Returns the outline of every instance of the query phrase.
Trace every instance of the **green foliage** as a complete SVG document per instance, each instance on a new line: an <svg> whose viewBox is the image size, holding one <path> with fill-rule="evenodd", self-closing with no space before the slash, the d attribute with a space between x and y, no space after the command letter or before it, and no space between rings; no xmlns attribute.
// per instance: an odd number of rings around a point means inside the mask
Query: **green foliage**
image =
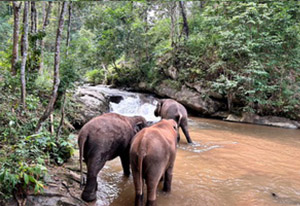
<svg viewBox="0 0 300 206"><path fill-rule="evenodd" d="M112 82L117 86L124 86L129 87L140 81L139 77L141 77L141 70L137 68L120 67L122 68L118 68L117 72L116 72L110 77Z"/></svg>
<svg viewBox="0 0 300 206"><path fill-rule="evenodd" d="M73 61L71 60L73 59L68 59L61 63L60 68L60 81L59 90L60 92L64 92L69 89L74 89L75 85L75 81L76 83L80 78L79 72L77 71Z"/></svg>
<svg viewBox="0 0 300 206"><path fill-rule="evenodd" d="M91 83L95 85L97 84L101 84L104 80L104 74L103 70L93 69L95 70L91 70L86 73L86 78L87 78L89 83Z"/></svg>
<svg viewBox="0 0 300 206"><path fill-rule="evenodd" d="M25 163L21 162L15 167L7 167L7 164L13 163L6 160L2 166L0 170L0 190L2 191L0 197L6 199L10 198L12 193L15 192L21 193L25 193L30 190L32 190L36 193L43 191L44 185L42 178L47 174L47 169L44 165L43 159L38 159L37 162L30 165L28 165ZM8 195L2 195L6 193Z"/></svg>
<svg viewBox="0 0 300 206"><path fill-rule="evenodd" d="M64 130L63 135L58 138L48 132L46 128L50 127L49 122L45 124L42 132L38 134L33 134L36 125L39 117L45 109L41 103L41 99L37 94L29 93L26 97L26 110L21 106L19 98L20 94L20 84L17 77L13 77L5 70L1 70L0 75L1 79L0 84L0 126L0 159L0 199L3 200L11 197L13 192L20 194L25 194L31 191L38 192L42 192L45 184L44 177L47 173L46 165L55 164L61 165L74 153L74 145L70 142L74 142L74 136L70 135L68 131ZM56 118L53 124L57 126L59 120Z"/></svg>
<svg viewBox="0 0 300 206"><path fill-rule="evenodd" d="M71 138L73 142L73 135L66 138L61 138L57 141L55 137L46 132L28 136L20 136L16 142L12 145L3 146L0 155L0 194L7 194L2 198L8 198L12 193L15 190L25 193L29 190L34 190L35 193L43 191L44 183L43 177L47 174L47 169L45 166L51 162L45 163L45 161L53 161L58 164L61 164L69 158L70 158L74 151L73 146L70 142Z"/></svg>

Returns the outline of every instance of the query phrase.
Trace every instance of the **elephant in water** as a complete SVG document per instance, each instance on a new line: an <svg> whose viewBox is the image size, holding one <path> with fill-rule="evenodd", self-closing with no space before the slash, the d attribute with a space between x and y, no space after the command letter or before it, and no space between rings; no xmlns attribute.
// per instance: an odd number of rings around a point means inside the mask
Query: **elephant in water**
<svg viewBox="0 0 300 206"><path fill-rule="evenodd" d="M84 125L79 133L78 140L80 155L81 185L83 181L82 170L82 161L84 157L87 167L87 182L82 194L82 199L88 202L94 201L96 199L97 181L97 176L99 172L103 167L106 161L111 160L119 156L121 160L122 165L125 177L130 175L129 157L130 143L135 134L141 129L146 126L146 120L140 116L128 117L114 113L108 113L94 118Z"/></svg>
<svg viewBox="0 0 300 206"><path fill-rule="evenodd" d="M159 101L156 108L154 112L155 116L160 116L164 119L171 119L175 120L181 128L186 138L188 143L192 143L188 130L188 124L187 119L188 121L188 115L186 110L184 106L176 101L171 99L165 99ZM180 136L178 140L179 141L180 140Z"/></svg>
<svg viewBox="0 0 300 206"><path fill-rule="evenodd" d="M176 147L178 132L177 123L171 119L170 120L162 119L161 121L149 127L145 128L138 133L137 133L132 142L130 150L130 161L136 193L135 206L143 206L143 185L145 180L147 187L147 206L154 206L155 204L157 188L160 180L164 175L164 183L163 190L167 192L171 191L172 174L176 155Z"/></svg>

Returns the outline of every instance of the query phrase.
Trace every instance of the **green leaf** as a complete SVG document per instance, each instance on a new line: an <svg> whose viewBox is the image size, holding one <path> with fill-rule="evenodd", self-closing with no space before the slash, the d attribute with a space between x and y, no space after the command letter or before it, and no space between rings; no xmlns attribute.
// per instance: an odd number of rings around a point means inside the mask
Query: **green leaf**
<svg viewBox="0 0 300 206"><path fill-rule="evenodd" d="M36 183L36 180L33 176L29 175L28 177L30 181L30 182L35 183Z"/></svg>
<svg viewBox="0 0 300 206"><path fill-rule="evenodd" d="M27 174L25 173L24 172L24 176L23 176L25 184L28 185L29 179Z"/></svg>
<svg viewBox="0 0 300 206"><path fill-rule="evenodd" d="M36 183L34 190L35 195L37 192L38 194L39 189L39 185L37 184Z"/></svg>

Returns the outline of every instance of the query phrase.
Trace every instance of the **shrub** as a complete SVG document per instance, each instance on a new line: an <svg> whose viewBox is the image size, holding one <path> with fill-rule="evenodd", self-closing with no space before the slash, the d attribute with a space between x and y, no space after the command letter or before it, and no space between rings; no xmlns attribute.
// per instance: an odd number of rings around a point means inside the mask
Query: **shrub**
<svg viewBox="0 0 300 206"><path fill-rule="evenodd" d="M85 76L86 76L86 77L88 80L88 82L94 84L94 85L102 83L104 79L104 74L103 70L95 69L94 70L88 71Z"/></svg>

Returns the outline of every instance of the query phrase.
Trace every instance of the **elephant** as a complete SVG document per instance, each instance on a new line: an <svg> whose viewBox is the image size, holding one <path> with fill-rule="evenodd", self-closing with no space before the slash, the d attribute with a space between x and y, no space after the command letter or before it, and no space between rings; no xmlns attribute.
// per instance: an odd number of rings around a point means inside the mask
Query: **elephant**
<svg viewBox="0 0 300 206"><path fill-rule="evenodd" d="M161 121L138 132L132 141L130 151L130 162L134 183L136 196L135 199L135 206L143 206L143 185L145 180L147 187L147 206L151 206L155 205L157 188L159 183L162 178L164 179L163 187L163 191L167 192L171 191L172 174L176 155L176 148L178 133L177 123L171 119L170 120L162 119Z"/></svg>
<svg viewBox="0 0 300 206"><path fill-rule="evenodd" d="M181 128L186 138L188 143L193 143L189 134L188 129L188 124L187 119L188 121L188 115L186 110L184 106L176 101L172 99L165 99L159 101L156 108L154 112L155 116L160 116L164 119L171 119L175 120ZM178 143L180 139L180 136L178 136Z"/></svg>
<svg viewBox="0 0 300 206"><path fill-rule="evenodd" d="M99 172L104 166L106 161L111 160L119 156L120 157L125 177L130 175L129 157L130 143L135 134L141 129L146 126L146 119L140 116L128 117L114 113L107 113L92 119L83 126L78 135L78 141L80 156L81 186L83 182L82 165L83 157L87 167L87 182L81 196L84 201L89 202L96 200L97 182L97 176Z"/></svg>

